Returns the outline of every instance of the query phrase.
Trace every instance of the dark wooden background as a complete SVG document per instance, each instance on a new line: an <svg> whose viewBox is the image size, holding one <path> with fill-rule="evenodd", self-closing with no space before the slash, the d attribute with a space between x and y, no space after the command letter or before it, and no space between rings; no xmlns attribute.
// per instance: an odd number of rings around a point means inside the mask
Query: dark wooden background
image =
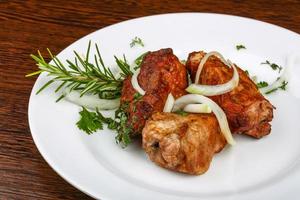
<svg viewBox="0 0 300 200"><path fill-rule="evenodd" d="M54 53L58 53L71 43L91 32L111 24L125 20L148 15L173 12L205 12L224 13L249 17L279 25L300 33L300 0L264 1L255 0L251 1L234 0L228 1L213 1L209 0L201 1L170 1L166 2L151 0L130 0L126 1L122 0L115 1L103 0L96 1L80 0L67 1L61 0L44 1L32 0L0 0L0 199L91 199L67 183L53 171L40 155L33 142L28 125L27 112L28 101L31 89L36 78L24 78L25 74L36 69L34 63L29 57L30 53L35 53L37 49L45 50L48 46Z"/></svg>

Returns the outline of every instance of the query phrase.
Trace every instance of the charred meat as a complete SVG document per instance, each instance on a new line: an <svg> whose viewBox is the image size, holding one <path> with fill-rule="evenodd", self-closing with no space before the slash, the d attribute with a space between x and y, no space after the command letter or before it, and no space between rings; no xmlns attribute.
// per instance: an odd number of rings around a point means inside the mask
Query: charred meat
<svg viewBox="0 0 300 200"><path fill-rule="evenodd" d="M167 113L156 113L148 120L142 133L143 141L143 147L151 160L160 166L175 171L190 174L203 174L208 170L214 154L222 150L226 144L226 140L221 133L217 120L213 114L190 114L186 116L182 116L177 114Z"/></svg>
<svg viewBox="0 0 300 200"><path fill-rule="evenodd" d="M128 112L128 126L132 127L135 133L141 133L147 119L155 112L162 112L163 110L166 99L169 93L172 93L175 98L183 95L187 86L187 72L185 67L173 53L172 49L160 49L162 50L147 53L142 62L140 68L140 73L138 76L138 82L142 89L146 92L144 96L139 95L132 86L131 81L131 77L128 77L123 84L121 100L121 104L128 104L127 114Z"/></svg>
<svg viewBox="0 0 300 200"><path fill-rule="evenodd" d="M239 85L233 90L225 94L211 97L224 111L226 114L230 128L233 133L237 133L249 135L256 138L260 138L270 133L271 129L270 121L273 119L273 107L269 101L260 93L256 85L248 76L244 71L237 67L239 75ZM215 56L211 56L204 65L200 76L199 83L206 85L213 85L222 84L230 80L233 73L233 69L228 67ZM198 66L205 53L202 51L190 53L187 61L186 66L190 73L192 79L194 82Z"/></svg>

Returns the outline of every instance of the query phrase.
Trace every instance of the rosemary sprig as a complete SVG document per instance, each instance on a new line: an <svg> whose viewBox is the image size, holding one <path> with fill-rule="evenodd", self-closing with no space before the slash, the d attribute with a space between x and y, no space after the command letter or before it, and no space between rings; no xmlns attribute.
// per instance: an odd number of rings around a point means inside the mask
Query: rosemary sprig
<svg viewBox="0 0 300 200"><path fill-rule="evenodd" d="M147 53L148 53L150 52L146 52L142 54L135 59L134 62L136 66L134 67L134 71L135 70L139 69L143 60Z"/></svg>
<svg viewBox="0 0 300 200"><path fill-rule="evenodd" d="M132 72L126 60L125 56L123 56L123 60L118 58L115 55L115 60L117 64L121 71L121 76L117 78L112 72L109 67L106 67L101 56L99 49L97 44L95 44L97 54L94 55L94 60L95 64L93 64L89 61L90 57L91 42L90 40L87 50L85 59L80 56L76 51L74 51L75 57L74 62L66 60L67 65L64 65L57 57L53 55L49 49L47 49L50 56L53 61L53 64L47 63L39 51L38 50L38 55L30 55L35 60L39 70L29 74L25 77L33 76L39 74L43 72L47 72L49 76L54 77L50 80L37 91L37 95L43 90L54 82L61 81L61 84L56 88L55 92L59 91L63 88L69 88L70 91L75 90L79 90L82 97L86 93L98 94L100 98L105 99L114 99L120 97L121 93L122 83L126 76L132 75ZM58 99L59 100L65 96L61 95Z"/></svg>
<svg viewBox="0 0 300 200"><path fill-rule="evenodd" d="M89 42L85 59L75 51L74 52L75 57L74 62L66 60L67 64L63 64L57 57L53 55L51 51L47 49L53 63L47 63L39 51L38 50L38 55L30 55L35 60L39 70L25 76L28 77L37 75L43 72L48 73L52 78L37 91L38 94L54 82L60 82L59 86L54 90L57 92L63 88L67 88L71 91L76 90L80 91L81 96L87 93L98 94L101 99L112 99L120 97L123 81L128 76L133 75L131 68L126 59L125 54L121 59L115 56L115 61L120 70L119 77L113 74L109 67L106 66L102 58L97 44L95 44L96 49L96 53L93 57L95 65L90 62L90 58L91 42ZM78 128L89 134L91 134L98 130L102 130L105 123L109 129L117 130L117 134L115 138L117 143L121 143L122 147L126 147L131 142L131 138L133 135L133 131L130 125L128 125L128 103L122 103L120 107L116 110L114 119L104 117L97 109L96 112L92 112L83 107L79 113L80 115L80 119L77 123ZM135 60L135 64L139 66L147 52L140 56ZM62 95L56 100L58 101L65 97ZM135 95L134 99L141 98Z"/></svg>

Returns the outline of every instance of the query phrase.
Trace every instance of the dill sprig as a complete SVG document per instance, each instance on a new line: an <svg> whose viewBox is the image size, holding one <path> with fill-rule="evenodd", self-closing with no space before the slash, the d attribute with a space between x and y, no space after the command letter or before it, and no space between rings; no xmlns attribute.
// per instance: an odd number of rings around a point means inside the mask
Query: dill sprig
<svg viewBox="0 0 300 200"><path fill-rule="evenodd" d="M277 70L278 68L278 73L280 73L283 68L283 67L280 66L275 63L271 63L269 60L265 60L267 61L261 63L261 65L269 65L273 70Z"/></svg>
<svg viewBox="0 0 300 200"><path fill-rule="evenodd" d="M129 116L128 109L129 103L125 102L121 104L121 105L115 112L115 116L114 127L117 132L117 134L115 138L116 142L121 144L123 148L127 146L132 142L131 139L133 135L133 130L130 124L128 124L128 120Z"/></svg>
<svg viewBox="0 0 300 200"><path fill-rule="evenodd" d="M62 83L56 88L55 92L59 91L63 88L69 88L70 91L75 90L79 90L81 96L87 93L98 94L100 98L105 99L114 99L120 97L121 93L122 83L126 76L132 75L132 72L126 60L125 56L123 56L123 60L118 58L115 55L115 60L117 64L121 71L120 77L116 77L112 72L109 67L106 67L101 56L97 43L95 45L97 53L93 57L95 65L89 61L90 57L91 42L90 40L87 50L86 54L86 58L83 58L74 50L75 58L74 62L66 59L67 66L62 63L57 57L53 55L49 49L47 49L50 56L54 64L47 63L39 51L38 50L38 55L30 55L35 60L39 70L35 72L31 73L25 76L27 77L39 74L43 72L47 72L49 76L54 77L41 87L36 93L37 95L43 90L50 85L55 82L59 81ZM57 100L58 101L64 97L62 94Z"/></svg>
<svg viewBox="0 0 300 200"><path fill-rule="evenodd" d="M265 93L265 94L269 94L274 92L278 90L278 89L285 90L286 90L286 85L287 87L288 82L284 80L285 81L282 81L280 86L274 88L266 92Z"/></svg>
<svg viewBox="0 0 300 200"><path fill-rule="evenodd" d="M134 39L133 38L130 44L130 46L131 48L137 45L139 45L143 47L144 47L144 43L143 43L142 39L136 36Z"/></svg>

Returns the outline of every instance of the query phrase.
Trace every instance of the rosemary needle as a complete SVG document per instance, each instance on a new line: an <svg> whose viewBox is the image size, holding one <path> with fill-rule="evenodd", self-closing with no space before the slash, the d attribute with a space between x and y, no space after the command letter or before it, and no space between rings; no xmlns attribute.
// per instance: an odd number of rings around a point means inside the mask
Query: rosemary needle
<svg viewBox="0 0 300 200"><path fill-rule="evenodd" d="M114 99L120 97L121 93L122 85L123 81L127 76L132 75L132 72L124 55L122 60L115 56L115 60L118 66L121 71L121 76L118 78L113 74L109 67L105 66L102 58L97 44L95 44L96 54L93 56L95 64L91 63L90 58L91 42L90 40L87 50L86 54L86 58L84 60L75 50L74 52L75 58L74 62L66 60L67 65L65 65L55 56L53 56L52 52L48 49L47 49L50 56L53 61L53 64L47 63L39 51L38 50L38 55L30 55L35 60L39 70L29 74L25 76L27 77L37 75L43 72L48 72L46 73L53 78L49 81L38 90L37 94L39 93L54 82L61 81L62 83L56 88L55 92L57 92L63 88L69 88L70 91L75 90L79 90L81 95L88 93L98 94L100 98L105 99ZM64 97L62 95L58 100L62 99Z"/></svg>

